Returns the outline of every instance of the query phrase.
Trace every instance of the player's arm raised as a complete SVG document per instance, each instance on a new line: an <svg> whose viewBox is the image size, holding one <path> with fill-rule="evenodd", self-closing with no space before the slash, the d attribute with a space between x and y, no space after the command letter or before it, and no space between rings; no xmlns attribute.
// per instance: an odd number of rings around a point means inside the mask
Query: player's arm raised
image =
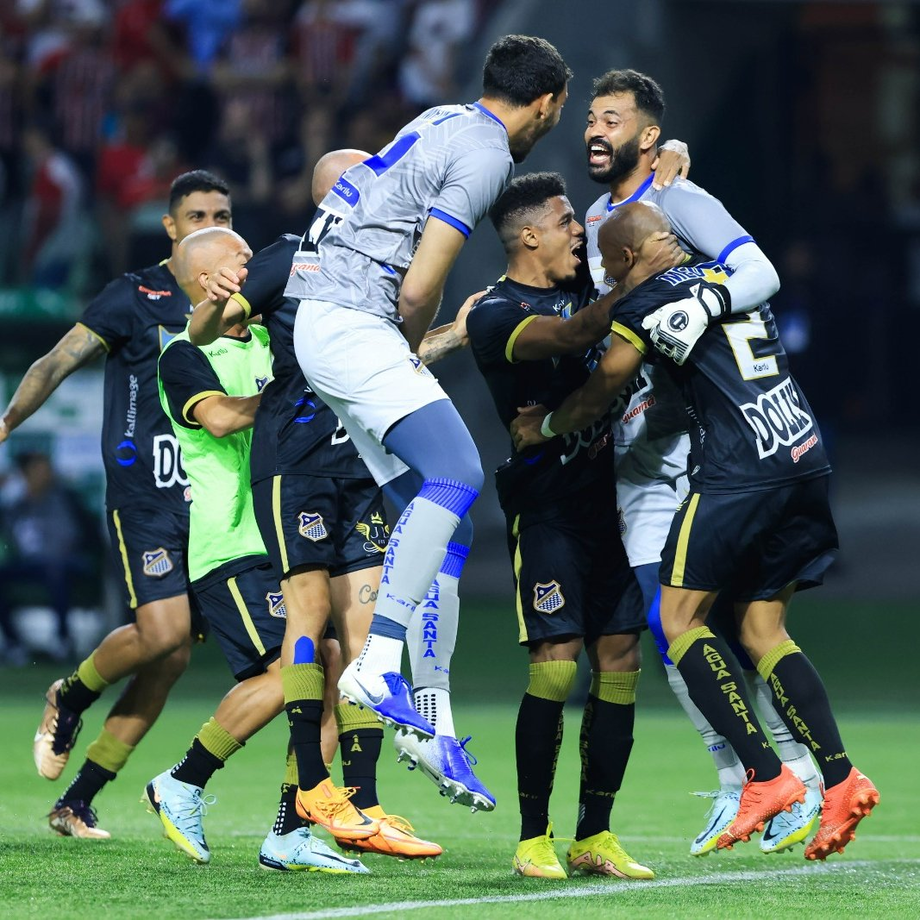
<svg viewBox="0 0 920 920"><path fill-rule="evenodd" d="M186 410L186 417L192 419L216 438L222 438L253 426L257 409L261 400L261 394L244 397L235 397L217 393L205 396Z"/></svg>
<svg viewBox="0 0 920 920"><path fill-rule="evenodd" d="M664 242L664 245L650 245L640 250L639 260L627 277L609 293L567 319L553 316L536 316L524 321L511 345L511 358L515 361L537 360L583 351L607 336L610 330L609 312L614 303L647 279L680 263L686 257L674 236L669 233L656 233L651 236L651 242Z"/></svg>
<svg viewBox="0 0 920 920"><path fill-rule="evenodd" d="M454 263L466 239L465 235L449 224L435 217L430 217L427 221L411 264L402 282L398 306L399 314L402 319L402 330L413 352L418 350L425 334L434 319L440 304L447 275Z"/></svg>
<svg viewBox="0 0 920 920"><path fill-rule="evenodd" d="M41 407L62 381L72 373L106 351L106 344L100 337L79 322L59 341L51 351L33 363L26 373L0 419L0 443L7 439L11 431Z"/></svg>
<svg viewBox="0 0 920 920"><path fill-rule="evenodd" d="M207 292L208 298L195 306L189 325L189 338L192 344L200 346L210 344L222 335L233 326L248 319L250 311L249 305L242 293L242 284L247 274L247 268L232 269L224 267L209 276L206 283L202 285Z"/></svg>
<svg viewBox="0 0 920 920"><path fill-rule="evenodd" d="M634 342L640 342L635 336L627 331L630 340L620 337L621 327L615 324L610 346L597 367L583 386L569 394L557 409L542 418L529 415L520 415L511 423L511 434L517 450L545 441L556 435L579 431L600 417L607 409L614 399L636 374L641 363L642 353Z"/></svg>

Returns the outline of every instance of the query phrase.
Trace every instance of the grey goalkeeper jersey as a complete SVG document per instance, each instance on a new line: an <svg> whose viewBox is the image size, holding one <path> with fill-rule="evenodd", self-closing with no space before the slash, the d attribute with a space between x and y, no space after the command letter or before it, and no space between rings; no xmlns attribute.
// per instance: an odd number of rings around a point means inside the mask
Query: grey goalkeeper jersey
<svg viewBox="0 0 920 920"><path fill-rule="evenodd" d="M681 395L664 368L654 363L643 363L638 377L622 394L612 409L618 483L641 486L650 482L672 483L686 473L689 437L685 432L689 421ZM593 280L601 295L611 289L605 282L598 242L598 232L604 220L616 209L628 203L640 200L656 204L664 211L682 248L689 253L723 262L737 247L754 240L730 215L720 201L687 179L677 179L669 188L654 190L651 175L627 200L613 203L609 193L602 196L587 210L585 223L587 255Z"/></svg>
<svg viewBox="0 0 920 920"><path fill-rule="evenodd" d="M284 295L298 299L320 300L372 313L398 322L397 307L401 282L429 216L442 220L468 236L510 182L514 171L505 126L481 105L474 103L431 108L402 129L392 143L373 157L346 170L323 201L320 209L346 213L345 219L327 230L317 265L298 265L296 259Z"/></svg>

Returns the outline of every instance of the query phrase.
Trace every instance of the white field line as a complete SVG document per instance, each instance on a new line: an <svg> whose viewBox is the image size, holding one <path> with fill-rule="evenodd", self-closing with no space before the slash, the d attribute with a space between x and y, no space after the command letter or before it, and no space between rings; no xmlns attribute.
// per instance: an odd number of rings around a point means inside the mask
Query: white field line
<svg viewBox="0 0 920 920"><path fill-rule="evenodd" d="M348 918L435 908L449 908L490 904L512 904L602 896L655 889L760 881L793 877L831 875L856 869L868 869L895 864L920 867L920 860L851 861L768 871L743 871L637 882L617 881L571 888L511 895L500 895L475 898L407 901L334 908L316 911L298 912L246 918L244 920L328 920L332 918Z"/></svg>

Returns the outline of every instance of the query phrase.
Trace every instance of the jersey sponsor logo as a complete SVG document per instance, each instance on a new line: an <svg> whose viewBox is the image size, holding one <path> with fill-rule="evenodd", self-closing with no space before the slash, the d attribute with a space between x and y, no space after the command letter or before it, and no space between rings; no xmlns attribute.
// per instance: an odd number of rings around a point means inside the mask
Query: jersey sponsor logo
<svg viewBox="0 0 920 920"><path fill-rule="evenodd" d="M656 405L657 401L654 395L649 395L649 397L636 405L623 414L621 418L621 423L625 424L642 414L648 409Z"/></svg>
<svg viewBox="0 0 920 920"><path fill-rule="evenodd" d="M712 283L723 284L730 276L730 271L719 262L712 261L693 265L680 265L660 274L658 278L674 286L690 280L701 279Z"/></svg>
<svg viewBox="0 0 920 920"><path fill-rule="evenodd" d="M342 176L336 182L332 189L334 193L351 207L355 207L360 199L360 194L357 188Z"/></svg>
<svg viewBox="0 0 920 920"><path fill-rule="evenodd" d="M167 550L160 546L159 548L143 552L142 556L143 572L145 576L152 577L162 577L174 569L174 565Z"/></svg>
<svg viewBox="0 0 920 920"><path fill-rule="evenodd" d="M318 261L310 262L295 262L292 263L290 272L290 276L292 276L299 272L320 272L320 264Z"/></svg>
<svg viewBox="0 0 920 920"><path fill-rule="evenodd" d="M768 391L759 395L755 403L747 403L740 406L740 410L755 432L759 458L762 460L774 455L780 446L790 446L806 432L813 429L814 422L810 415L802 409L798 393L791 379L787 378Z"/></svg>
<svg viewBox="0 0 920 920"><path fill-rule="evenodd" d="M164 297L172 297L172 292L168 290L154 290L142 285L138 287L139 292L146 294L148 300L157 301Z"/></svg>
<svg viewBox="0 0 920 920"><path fill-rule="evenodd" d="M586 223L589 224L595 223L604 219L606 215L595 215L587 217Z"/></svg>
<svg viewBox="0 0 920 920"><path fill-rule="evenodd" d="M549 583L535 583L533 590L533 606L535 610L548 615L556 612L566 604L559 582L554 580Z"/></svg>
<svg viewBox="0 0 920 920"><path fill-rule="evenodd" d="M314 542L327 538L329 534L325 526L323 517L320 514L311 512L301 512L298 516L298 531L300 535Z"/></svg>
<svg viewBox="0 0 920 920"><path fill-rule="evenodd" d="M123 467L129 467L136 462L138 453L136 445L130 440L124 440L117 445L115 452L115 458L117 463Z"/></svg>
<svg viewBox="0 0 920 920"><path fill-rule="evenodd" d="M265 597L268 607L268 611L269 615L278 618L286 618L286 610L283 593L279 592L268 592Z"/></svg>
<svg viewBox="0 0 920 920"><path fill-rule="evenodd" d="M363 547L365 552L371 554L375 552L385 553L390 530L380 513L374 512L369 522L359 521L355 526L356 531L363 536L365 541Z"/></svg>
<svg viewBox="0 0 920 920"><path fill-rule="evenodd" d="M589 459L593 460L597 455L609 443L610 437L609 421L603 417L578 433L568 433L563 436L564 448L559 459L563 465L570 463L583 450L587 450Z"/></svg>
<svg viewBox="0 0 920 920"><path fill-rule="evenodd" d="M790 454L794 463L798 463L799 459L807 452L818 443L818 438L817 434L812 434L806 441L799 445L792 447Z"/></svg>
<svg viewBox="0 0 920 920"><path fill-rule="evenodd" d="M124 433L124 437L130 439L134 437L136 427L137 411L137 402L139 387L139 382L136 375L131 374L128 378L128 408L126 414L126 425Z"/></svg>
<svg viewBox="0 0 920 920"><path fill-rule="evenodd" d="M300 410L298 415L295 416L293 422L301 424L305 424L311 422L315 418L316 412L316 404L309 396L305 396L294 404L295 409Z"/></svg>
<svg viewBox="0 0 920 920"><path fill-rule="evenodd" d="M178 484L184 487L191 485L182 465L180 448L177 440L174 435L161 434L155 436L153 440L153 460L155 483L157 488L166 489Z"/></svg>

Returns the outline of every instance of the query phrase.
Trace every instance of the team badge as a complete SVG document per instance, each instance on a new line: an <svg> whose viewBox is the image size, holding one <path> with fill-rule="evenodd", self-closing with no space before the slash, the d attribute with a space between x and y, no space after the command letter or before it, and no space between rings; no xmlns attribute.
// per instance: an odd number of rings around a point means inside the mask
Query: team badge
<svg viewBox="0 0 920 920"><path fill-rule="evenodd" d="M146 576L153 577L161 577L173 570L174 566L167 550L161 547L154 550L143 552L142 556L143 562L143 571Z"/></svg>
<svg viewBox="0 0 920 920"><path fill-rule="evenodd" d="M324 539L328 536L328 532L325 526L322 515L317 513L305 512L301 512L298 517L299 528L298 528L300 535L314 542Z"/></svg>
<svg viewBox="0 0 920 920"><path fill-rule="evenodd" d="M620 536L623 537L627 530L627 525L624 514L622 508L618 508L618 528Z"/></svg>
<svg viewBox="0 0 920 920"><path fill-rule="evenodd" d="M179 330L174 332L161 325L158 326L159 346L161 352L171 340L175 338L179 334Z"/></svg>
<svg viewBox="0 0 920 920"><path fill-rule="evenodd" d="M558 581L553 581L547 584L536 583L533 589L533 606L535 610L545 614L551 614L562 608L566 604Z"/></svg>
<svg viewBox="0 0 920 920"><path fill-rule="evenodd" d="M389 526L385 524L383 517L380 513L376 512L371 515L370 523L358 522L354 528L365 538L364 551L368 553L378 552L385 553L390 531Z"/></svg>
<svg viewBox="0 0 920 920"><path fill-rule="evenodd" d="M428 376L433 376L426 366L416 354L410 354L407 359L417 374Z"/></svg>
<svg viewBox="0 0 920 920"><path fill-rule="evenodd" d="M267 375L262 377L255 377L255 384L257 388L257 392L260 394L269 381L270 378Z"/></svg>
<svg viewBox="0 0 920 920"><path fill-rule="evenodd" d="M282 592L268 592L265 598L268 605L268 612L270 616L281 618L286 618L286 609Z"/></svg>

